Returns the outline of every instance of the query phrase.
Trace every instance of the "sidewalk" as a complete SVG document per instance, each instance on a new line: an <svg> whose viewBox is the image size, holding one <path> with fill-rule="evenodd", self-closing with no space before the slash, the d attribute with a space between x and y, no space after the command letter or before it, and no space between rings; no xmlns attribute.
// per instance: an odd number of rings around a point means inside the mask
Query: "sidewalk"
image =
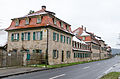
<svg viewBox="0 0 120 79"><path fill-rule="evenodd" d="M10 76L18 75L28 73L40 71L44 70L48 70L46 68L42 68L32 67L6 67L4 68L0 68L0 78L2 78Z"/></svg>

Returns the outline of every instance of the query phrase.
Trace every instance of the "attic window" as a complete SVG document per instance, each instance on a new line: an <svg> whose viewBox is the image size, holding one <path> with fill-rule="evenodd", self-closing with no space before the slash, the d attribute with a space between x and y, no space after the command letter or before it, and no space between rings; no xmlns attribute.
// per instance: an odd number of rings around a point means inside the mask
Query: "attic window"
<svg viewBox="0 0 120 79"><path fill-rule="evenodd" d="M57 23L55 18L53 18L53 22L56 26Z"/></svg>
<svg viewBox="0 0 120 79"><path fill-rule="evenodd" d="M70 26L66 25L66 30L69 31L69 27Z"/></svg>
<svg viewBox="0 0 120 79"><path fill-rule="evenodd" d="M60 25L63 29L63 22L60 22Z"/></svg>
<svg viewBox="0 0 120 79"><path fill-rule="evenodd" d="M37 23L41 23L42 20L42 16L38 16L40 17L37 17Z"/></svg>
<svg viewBox="0 0 120 79"><path fill-rule="evenodd" d="M85 37L82 37L82 40L85 40Z"/></svg>
<svg viewBox="0 0 120 79"><path fill-rule="evenodd" d="M29 24L29 18L26 18L25 20L25 24Z"/></svg>
<svg viewBox="0 0 120 79"><path fill-rule="evenodd" d="M19 25L19 19L15 20L16 27L17 26Z"/></svg>

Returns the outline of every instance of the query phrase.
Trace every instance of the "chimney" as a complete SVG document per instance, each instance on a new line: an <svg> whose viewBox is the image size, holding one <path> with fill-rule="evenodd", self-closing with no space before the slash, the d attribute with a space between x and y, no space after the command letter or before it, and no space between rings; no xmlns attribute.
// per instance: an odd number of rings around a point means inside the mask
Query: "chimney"
<svg viewBox="0 0 120 79"><path fill-rule="evenodd" d="M42 6L42 10L46 10L46 6Z"/></svg>
<svg viewBox="0 0 120 79"><path fill-rule="evenodd" d="M82 27L83 30L83 25L81 25Z"/></svg>
<svg viewBox="0 0 120 79"><path fill-rule="evenodd" d="M86 31L86 27L84 27L85 33Z"/></svg>

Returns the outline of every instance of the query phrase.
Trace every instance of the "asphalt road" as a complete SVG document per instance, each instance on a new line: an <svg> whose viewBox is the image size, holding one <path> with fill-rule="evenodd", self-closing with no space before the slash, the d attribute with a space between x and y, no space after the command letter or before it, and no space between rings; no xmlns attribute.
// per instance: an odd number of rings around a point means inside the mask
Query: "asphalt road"
<svg viewBox="0 0 120 79"><path fill-rule="evenodd" d="M114 67L115 64L120 63L120 56L116 56L116 57L110 59L99 61L88 63L76 65L67 67L60 68L49 70L37 72L33 72L33 73L26 74L15 76L13 76L5 78L3 79L99 79L99 76L100 78L103 74L104 76L104 73L108 73L111 67Z"/></svg>

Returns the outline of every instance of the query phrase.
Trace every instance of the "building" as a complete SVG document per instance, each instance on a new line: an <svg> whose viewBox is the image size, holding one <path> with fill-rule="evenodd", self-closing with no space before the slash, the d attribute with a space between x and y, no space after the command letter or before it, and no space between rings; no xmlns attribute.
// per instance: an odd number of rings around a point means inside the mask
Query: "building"
<svg viewBox="0 0 120 79"><path fill-rule="evenodd" d="M82 27L80 27L74 30L73 32L76 36L77 37L82 40L89 45L90 45L91 55L91 59L94 60L103 59L108 58L108 56L107 47L105 43L101 38L102 37L97 36L93 33L87 31L86 28L85 26L85 29L82 25Z"/></svg>
<svg viewBox="0 0 120 79"><path fill-rule="evenodd" d="M4 31L4 29L0 29L0 67L5 66L7 65L5 64L6 62L4 54L5 56L7 52L7 33L8 32Z"/></svg>
<svg viewBox="0 0 120 79"><path fill-rule="evenodd" d="M99 40L95 38L98 37L92 33L86 31L86 29L80 28L77 29L72 32L71 29L71 25L60 19L56 17L54 12L48 11L46 10L46 6L42 6L42 9L36 12L32 11L32 10L26 15L22 17L14 18L12 20L11 25L5 30L8 32L7 51L9 54L14 52L14 53L16 56L20 54L21 59L18 60L19 61L14 61L16 62L20 61L20 65L21 63L22 62L19 60L24 59L23 60L23 64L26 65L26 63L33 64L38 64L45 63L50 65L57 64L67 63L83 61L96 60L100 59L100 51L101 53L100 46L101 46ZM39 61L42 61L40 62L37 60L42 59L38 57L36 57L40 55L42 58L43 59ZM21 54L25 54L23 55L21 55ZM21 56L22 56L24 57L22 58ZM39 62L37 63L36 63L37 61ZM34 56L32 55L35 54ZM13 61L12 59L11 62Z"/></svg>
<svg viewBox="0 0 120 79"><path fill-rule="evenodd" d="M90 61L91 59L91 55L90 46L83 41L79 39L75 36L74 35L72 44L73 48L74 58L74 62L85 61Z"/></svg>
<svg viewBox="0 0 120 79"><path fill-rule="evenodd" d="M51 65L53 64L57 64L73 62L72 60L73 60L71 56L73 55L72 50L72 40L73 34L71 30L71 25L60 19L56 17L54 12L51 12L46 10L46 6L42 6L42 8L41 10L36 12L32 11L30 11L28 15L21 17L12 19L11 25L5 30L8 32L8 46L7 50L8 52L13 51L18 53L23 52L28 54L29 56L32 53L39 53L44 54L44 59L45 59L44 63L46 63L46 62ZM70 59L68 56L67 58L69 52L71 54Z"/></svg>

